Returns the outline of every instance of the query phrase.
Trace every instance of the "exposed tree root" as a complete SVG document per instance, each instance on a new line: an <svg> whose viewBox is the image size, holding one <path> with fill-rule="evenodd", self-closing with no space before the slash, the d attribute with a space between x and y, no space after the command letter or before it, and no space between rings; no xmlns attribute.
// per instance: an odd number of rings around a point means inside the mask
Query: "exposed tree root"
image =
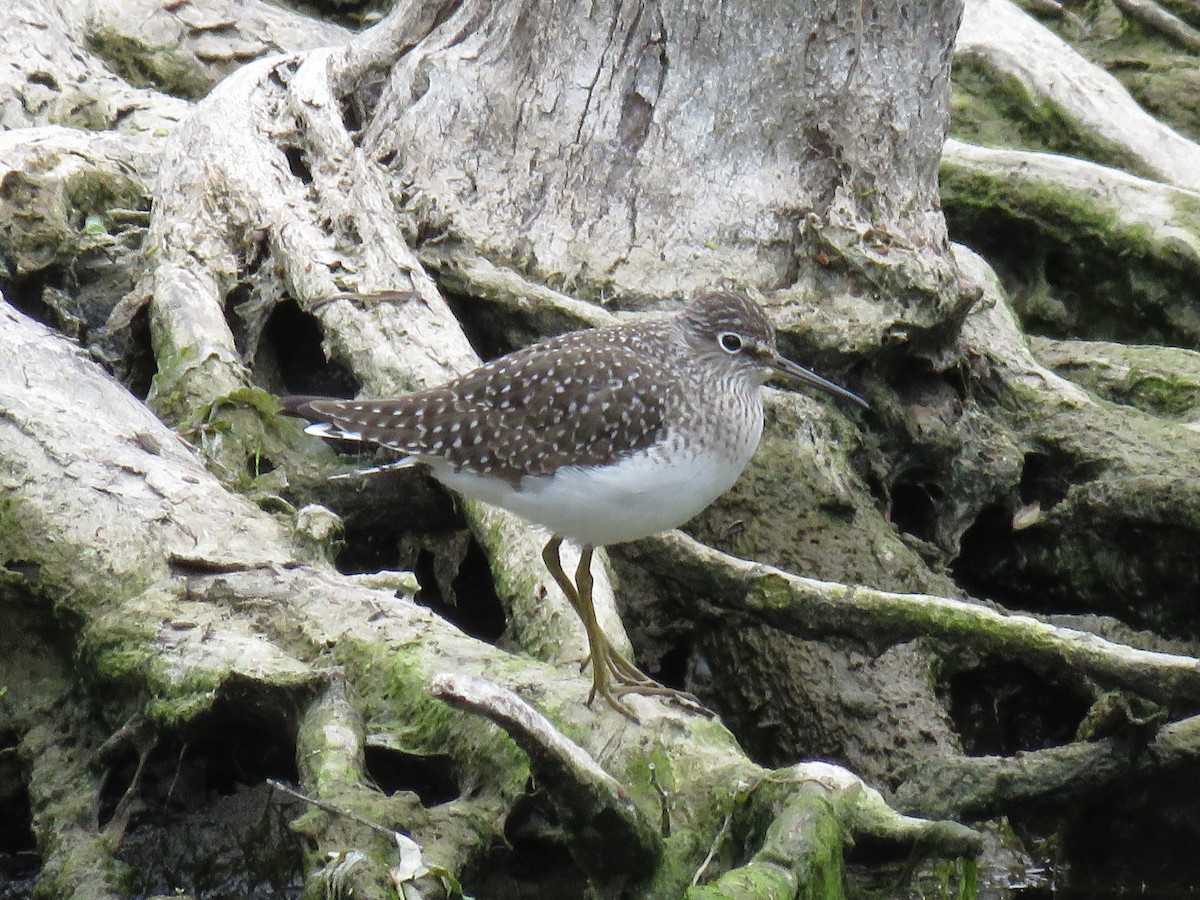
<svg viewBox="0 0 1200 900"><path fill-rule="evenodd" d="M972 62L991 72L999 83L1019 86L1024 95L1016 101L1038 108L1047 103L1100 161L1128 168L1132 172L1192 190L1200 189L1200 147L1143 110L1116 79L1084 58L1069 45L1008 0L968 0L956 44L956 57L961 63Z"/></svg>
<svg viewBox="0 0 1200 900"><path fill-rule="evenodd" d="M18 553L38 563L41 581L68 590L87 639L96 643L116 685L153 695L146 711L164 731L202 720L213 703L230 692L253 695L260 715L286 724L297 702L325 682L331 684L310 708L296 738L304 790L321 801L342 804L355 795L373 809L366 819L413 833L426 859L460 868L497 838L504 808L522 795L530 764L512 745L471 718L453 714L424 694L434 674L449 665L527 694L565 726L585 736L585 745L624 786L558 753L556 767L547 769L546 749L564 746L538 717L518 726L549 779L591 771L607 787L589 810L577 804L563 812L597 825L640 808L637 846L653 848L657 841L646 823L661 819L661 795L649 778L651 760L670 794L673 840L648 878L664 893L683 862L693 871L724 814L726 799L746 792L734 785L775 784L776 801L789 809L773 776L746 760L723 727L647 698L630 698L645 724L635 727L608 709L589 710L580 703L582 685L575 667L543 668L467 638L406 598L356 586L347 579L293 560L285 531L272 519L221 487L189 451L119 388L52 334L11 311L4 313L0 393L9 399L0 431L0 456L24 462L7 475L25 523L44 522L55 536L27 526ZM453 757L474 797L424 810L407 795L372 794L360 759L364 740L397 749L417 746ZM345 822L331 820L304 827L323 846L364 846L365 836L348 837ZM80 566L69 548L99 527L107 531L109 551ZM57 440L72 429L88 430L87 457L63 455ZM348 705L328 662L337 663L356 686L356 709ZM970 852L973 845L939 839L924 849L938 853ZM47 363L32 372L15 361L26 352ZM90 397L88 418L75 414L73 401ZM383 884L364 864L358 884ZM493 797L495 818L484 817L480 797ZM603 858L603 839L585 854ZM70 517L65 534L56 517ZM68 481L70 490L44 490Z"/></svg>

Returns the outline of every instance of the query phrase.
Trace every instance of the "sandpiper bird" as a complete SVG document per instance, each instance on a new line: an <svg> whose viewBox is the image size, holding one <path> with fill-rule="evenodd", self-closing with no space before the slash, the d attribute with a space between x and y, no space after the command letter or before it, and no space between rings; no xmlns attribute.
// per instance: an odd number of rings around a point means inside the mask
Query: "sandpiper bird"
<svg viewBox="0 0 1200 900"><path fill-rule="evenodd" d="M306 430L321 437L374 442L427 465L436 479L464 495L496 505L549 529L552 535L543 552L544 563L585 625L594 680L588 703L598 694L624 715L636 719L620 697L632 693L686 696L649 678L609 642L597 623L592 601L591 561L595 547L629 541L674 528L693 517L733 484L759 445L763 422L761 386L779 373L866 406L860 397L778 354L773 326L757 303L733 292L704 294L673 316L565 334L503 356L445 384L389 400L345 400L304 397L284 397L284 410L316 422ZM574 582L565 574L558 551L565 538L582 547Z"/></svg>

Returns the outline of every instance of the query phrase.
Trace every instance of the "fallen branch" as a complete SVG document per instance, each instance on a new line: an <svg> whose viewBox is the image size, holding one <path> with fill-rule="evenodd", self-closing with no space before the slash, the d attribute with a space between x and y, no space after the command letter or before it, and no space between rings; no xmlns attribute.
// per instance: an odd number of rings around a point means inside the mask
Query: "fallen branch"
<svg viewBox="0 0 1200 900"><path fill-rule="evenodd" d="M430 688L432 695L454 706L481 715L501 727L526 753L539 786L547 792L564 826L572 836L572 854L591 877L612 883L614 875L635 878L652 870L662 851L662 839L616 779L603 770L585 750L568 740L548 720L517 695L481 678L444 672L434 677Z"/></svg>
<svg viewBox="0 0 1200 900"><path fill-rule="evenodd" d="M978 821L1025 806L1043 810L1057 806L1068 807L1084 798L1101 797L1108 799L1128 785L1137 785L1140 791L1157 779L1194 769L1200 757L1200 716L1163 725L1151 737L1134 731L1092 742L1083 741L1009 757L964 757L928 761L915 768L898 791L896 800L901 809L919 810L920 814Z"/></svg>
<svg viewBox="0 0 1200 900"><path fill-rule="evenodd" d="M762 564L740 560L707 547L677 531L630 544L627 555L647 567L666 569L723 613L747 613L790 634L806 637L841 635L859 638L868 643L897 643L926 636L978 653L1019 661L1040 672L1090 678L1103 685L1130 690L1145 697L1168 704L1190 704L1200 699L1200 660L1120 645L1081 631L1050 625L1031 616L1009 613L984 604L920 594L901 594L801 577Z"/></svg>
<svg viewBox="0 0 1200 900"><path fill-rule="evenodd" d="M1200 31L1189 25L1151 0L1114 0L1115 5L1131 17L1162 34L1172 41L1191 51L1200 52Z"/></svg>

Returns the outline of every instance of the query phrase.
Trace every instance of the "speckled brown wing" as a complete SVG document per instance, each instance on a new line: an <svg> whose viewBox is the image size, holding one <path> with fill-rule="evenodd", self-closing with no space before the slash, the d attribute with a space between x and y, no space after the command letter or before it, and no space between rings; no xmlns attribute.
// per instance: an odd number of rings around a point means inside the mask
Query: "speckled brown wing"
<svg viewBox="0 0 1200 900"><path fill-rule="evenodd" d="M664 398L650 386L664 377L664 347L655 347L656 334L632 335L620 328L565 335L500 358L446 384L390 400L334 400L315 398L286 398L284 407L313 421L329 423L335 429L326 435L371 441L413 456L442 458L457 468L518 483L523 475L550 475L565 465L593 466L607 463L653 444L663 436L665 411Z"/></svg>

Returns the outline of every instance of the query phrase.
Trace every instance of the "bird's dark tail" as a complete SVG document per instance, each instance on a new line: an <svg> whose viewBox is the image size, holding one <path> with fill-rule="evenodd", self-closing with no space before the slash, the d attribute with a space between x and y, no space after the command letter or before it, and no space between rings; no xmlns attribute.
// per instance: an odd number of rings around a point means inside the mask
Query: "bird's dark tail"
<svg viewBox="0 0 1200 900"><path fill-rule="evenodd" d="M283 413L315 421L323 421L323 416L314 409L313 404L318 401L330 399L311 395L290 395L279 398Z"/></svg>
<svg viewBox="0 0 1200 900"><path fill-rule="evenodd" d="M354 400L302 395L281 397L280 402L285 413L307 419L311 424L305 430L310 434L328 439L372 442L403 453L419 453L423 448L414 431L407 400L403 398L392 400Z"/></svg>

